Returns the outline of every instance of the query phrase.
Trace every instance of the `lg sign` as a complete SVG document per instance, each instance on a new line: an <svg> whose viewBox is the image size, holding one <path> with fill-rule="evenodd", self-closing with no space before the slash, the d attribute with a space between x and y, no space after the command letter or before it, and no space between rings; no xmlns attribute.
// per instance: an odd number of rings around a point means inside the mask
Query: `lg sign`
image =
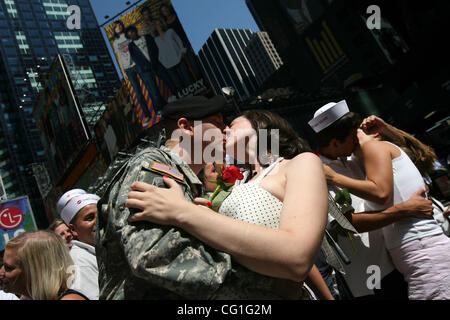
<svg viewBox="0 0 450 320"><path fill-rule="evenodd" d="M21 225L24 219L24 215L21 210L15 207L9 207L0 211L0 227L6 230L9 230L14 229Z"/></svg>

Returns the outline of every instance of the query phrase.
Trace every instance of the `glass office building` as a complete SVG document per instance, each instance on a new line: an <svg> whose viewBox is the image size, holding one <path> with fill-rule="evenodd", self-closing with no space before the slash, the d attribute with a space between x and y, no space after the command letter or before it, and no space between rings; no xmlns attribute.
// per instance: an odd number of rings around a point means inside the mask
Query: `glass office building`
<svg viewBox="0 0 450 320"><path fill-rule="evenodd" d="M33 171L36 165L46 165L46 155L41 143L39 134L32 116L32 111L40 91L45 85L46 73L57 54L62 54L70 71L73 83L83 108L87 123L92 127L101 115L120 84L119 78L91 6L88 0L0 0L0 145L0 171L8 198L13 198L23 195L29 196L39 226L46 225L39 189ZM69 29L67 21L73 13L67 10L70 5L77 5L80 9L81 29Z"/></svg>
<svg viewBox="0 0 450 320"><path fill-rule="evenodd" d="M242 101L249 97L257 90L258 86L254 71L245 52L247 46L252 38L253 32L246 29L215 29L202 47L198 53L200 63L215 93L219 95L223 94L220 88L232 86L236 91L236 96Z"/></svg>

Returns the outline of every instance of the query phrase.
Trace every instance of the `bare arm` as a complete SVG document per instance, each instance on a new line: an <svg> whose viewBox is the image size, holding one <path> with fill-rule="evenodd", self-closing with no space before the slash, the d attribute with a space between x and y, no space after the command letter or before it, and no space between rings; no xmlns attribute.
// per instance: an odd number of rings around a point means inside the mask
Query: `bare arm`
<svg viewBox="0 0 450 320"><path fill-rule="evenodd" d="M433 219L433 210L432 201L426 199L421 195L425 192L422 190L418 190L406 201L386 209L380 212L351 214L349 213L345 215L349 221L355 228L359 232L369 232L378 229L405 218L412 217L427 219Z"/></svg>
<svg viewBox="0 0 450 320"><path fill-rule="evenodd" d="M364 119L361 125L361 129L363 129L366 134L378 134L384 138L386 138L397 145L401 146L405 146L406 143L404 138L401 133L403 132L387 123L382 119L376 116L372 115Z"/></svg>
<svg viewBox="0 0 450 320"><path fill-rule="evenodd" d="M324 280L320 272L314 264L306 280L305 281L308 285L321 300L335 300Z"/></svg>
<svg viewBox="0 0 450 320"><path fill-rule="evenodd" d="M314 262L322 240L327 218L327 189L320 160L314 154L306 153L292 159L286 169L286 186L279 230L251 224L227 217L213 211L188 202L174 199L169 193L179 192L176 183L165 177L165 181L171 189L162 189L146 185L147 191L152 190L146 196L145 204L128 200L126 205L145 210L132 216L131 221L146 220L158 223L175 225L182 228L197 238L215 248L229 253L239 262L251 270L269 276L297 281L301 281L305 279ZM136 196L130 192L130 196Z"/></svg>
<svg viewBox="0 0 450 320"><path fill-rule="evenodd" d="M350 178L340 174L335 173L331 168L325 167L328 183L335 185L342 188L347 188L353 194L361 198L382 204L386 204L391 200L393 192L393 180L392 159L388 144L378 141L368 141L361 146L364 158L367 180L359 180Z"/></svg>

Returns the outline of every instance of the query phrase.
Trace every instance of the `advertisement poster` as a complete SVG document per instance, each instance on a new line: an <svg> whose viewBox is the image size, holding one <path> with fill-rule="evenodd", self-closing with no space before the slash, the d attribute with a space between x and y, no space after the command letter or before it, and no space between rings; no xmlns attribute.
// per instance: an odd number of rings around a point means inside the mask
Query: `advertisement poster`
<svg viewBox="0 0 450 320"><path fill-rule="evenodd" d="M144 128L148 128L159 121L159 114L165 104L189 95L203 95L210 91L203 76L195 54L180 22L169 0L148 0L109 25L105 29L107 35L135 105L139 121Z"/></svg>
<svg viewBox="0 0 450 320"><path fill-rule="evenodd" d="M35 221L29 201L27 196L5 201L0 203L0 251L3 251L7 242L21 233L28 231L33 231L37 230Z"/></svg>
<svg viewBox="0 0 450 320"><path fill-rule="evenodd" d="M302 34L309 26L312 23L318 19L324 12L327 6L333 2L333 0L280 0L280 4L284 9L295 30L298 34Z"/></svg>
<svg viewBox="0 0 450 320"><path fill-rule="evenodd" d="M72 85L65 66L62 57L58 55L51 68L49 74L49 78L44 89L41 93L33 112L36 123L41 136L41 140L44 146L48 156L52 181L57 182L67 169L71 166L73 162L89 140L90 136L82 116L82 111L75 97Z"/></svg>
<svg viewBox="0 0 450 320"><path fill-rule="evenodd" d="M1 175L0 176L0 201L2 201L7 199L7 195L4 187L3 181Z"/></svg>
<svg viewBox="0 0 450 320"><path fill-rule="evenodd" d="M130 96L128 88L128 84L124 83L111 102L107 107L105 111L96 124L94 129L97 140L105 156L105 159L109 159L108 163L112 161L118 152L127 148L131 145L143 130L142 126L139 125L139 120L137 115L134 111L134 103Z"/></svg>
<svg viewBox="0 0 450 320"><path fill-rule="evenodd" d="M99 177L100 177L107 171L108 165L103 157L102 153L98 153L94 159L86 170L81 177L73 187L74 188L78 188L82 189L87 190L98 181Z"/></svg>

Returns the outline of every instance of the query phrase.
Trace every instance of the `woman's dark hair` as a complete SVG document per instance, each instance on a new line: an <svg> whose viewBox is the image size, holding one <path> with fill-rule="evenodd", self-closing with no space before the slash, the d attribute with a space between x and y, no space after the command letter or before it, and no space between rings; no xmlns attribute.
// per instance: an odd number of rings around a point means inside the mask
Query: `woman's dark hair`
<svg viewBox="0 0 450 320"><path fill-rule="evenodd" d="M162 10L164 7L168 9L170 13L171 14L175 14L175 12L172 6L170 6L166 4L162 4L159 8L159 13L162 18L165 19L165 17L163 13L162 14Z"/></svg>
<svg viewBox="0 0 450 320"><path fill-rule="evenodd" d="M139 35L138 30L134 25L132 25L128 27L125 30L125 37L128 39L130 39L128 35L128 34L130 31L134 31L137 35Z"/></svg>
<svg viewBox="0 0 450 320"><path fill-rule="evenodd" d="M144 12L149 12L151 16L151 14L152 12L150 8L146 6L145 6L141 8L140 11L140 12L142 16Z"/></svg>
<svg viewBox="0 0 450 320"><path fill-rule="evenodd" d="M357 113L349 112L341 118L332 124L316 134L316 141L318 149L322 148L327 147L330 143L332 139L336 139L341 142L344 142L353 129L359 129L362 120L361 116Z"/></svg>
<svg viewBox="0 0 450 320"><path fill-rule="evenodd" d="M286 159L291 159L303 152L310 152L311 149L307 141L302 138L300 138L289 122L279 115L269 111L263 110L251 110L243 112L242 116L249 120L253 128L257 133L258 139L257 148L258 160L261 160L258 155L264 155L264 153L260 153L259 146L259 139L262 133L258 130L267 129L267 151L271 153L271 145L272 135L276 134L274 130L278 130L278 137L277 137L279 145L279 156L280 156Z"/></svg>
<svg viewBox="0 0 450 320"><path fill-rule="evenodd" d="M113 24L113 26L114 38L118 39L120 37L120 33L119 35L115 30L115 29L118 23L119 24L122 26L122 30L125 31L125 27L124 23L120 20L116 20Z"/></svg>
<svg viewBox="0 0 450 320"><path fill-rule="evenodd" d="M408 156L413 162L420 172L422 176L426 176L427 174L431 174L434 170L434 162L439 160L435 153L433 148L423 143L418 139L412 135L406 132L395 127L391 126L391 130L395 132L395 134L392 138L388 137L383 137L383 139L391 142L399 146Z"/></svg>
<svg viewBox="0 0 450 320"><path fill-rule="evenodd" d="M161 23L162 28L165 33L168 30L167 25L164 19L162 18L159 19L156 19L155 21L155 25L157 25L159 21L159 23ZM159 35L159 31L157 29L157 31Z"/></svg>

